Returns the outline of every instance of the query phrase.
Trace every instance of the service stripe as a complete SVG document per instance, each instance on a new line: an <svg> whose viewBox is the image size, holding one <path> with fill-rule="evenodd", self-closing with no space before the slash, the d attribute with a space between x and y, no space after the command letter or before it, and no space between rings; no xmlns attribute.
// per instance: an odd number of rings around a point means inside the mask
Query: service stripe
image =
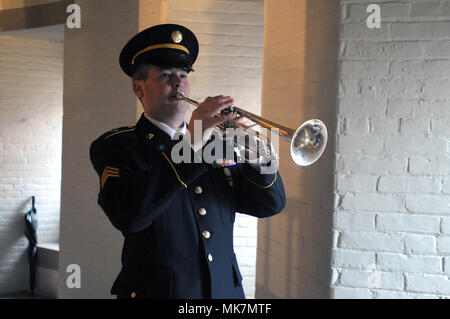
<svg viewBox="0 0 450 319"><path fill-rule="evenodd" d="M102 190L106 182L109 177L120 177L119 169L114 167L106 166L103 172L101 179L101 188Z"/></svg>

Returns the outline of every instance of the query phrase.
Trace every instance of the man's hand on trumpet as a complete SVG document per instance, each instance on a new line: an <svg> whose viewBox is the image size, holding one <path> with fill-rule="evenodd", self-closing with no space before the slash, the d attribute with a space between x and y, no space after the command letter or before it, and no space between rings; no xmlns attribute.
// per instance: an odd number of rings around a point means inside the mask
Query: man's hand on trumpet
<svg viewBox="0 0 450 319"><path fill-rule="evenodd" d="M245 134L250 135L250 143L254 144L251 148L246 148L241 144L235 145L235 151L240 159L250 164L257 171L262 172L268 168L272 170L275 166L275 173L277 168L278 157L270 142L266 143L261 139L257 142L251 139L256 137L251 134L247 134L247 129L257 123L244 116L237 116L235 113L225 114L220 113L227 108L232 106L234 101L231 97L220 95L221 96L210 97L206 98L203 102L198 104L194 101L197 107L193 112L188 127L188 134L184 138L189 137L188 141L195 152L202 148L207 142L216 126L230 121L234 123L233 127L237 128L236 135L241 134ZM234 144L234 137L229 141ZM261 145L263 143L266 145Z"/></svg>
<svg viewBox="0 0 450 319"><path fill-rule="evenodd" d="M206 98L193 112L188 127L191 139L190 144L194 151L199 150L209 139L216 125L232 120L237 117L233 113L225 115L221 115L220 112L224 109L233 105L233 101L232 97L220 95L221 96L210 97Z"/></svg>
<svg viewBox="0 0 450 319"><path fill-rule="evenodd" d="M258 144L258 142L250 140L247 142L253 143L253 147L246 148L241 144L236 145L236 152L241 159L250 164L253 168L259 172L272 173L276 173L278 166L278 155L275 151L273 145L268 141L267 141L261 136L260 142L264 143L264 145ZM242 129L247 129L251 127L257 123L244 116L239 116L232 120L238 125L241 125ZM258 133L256 131L252 130L255 134L255 135L249 134L251 139Z"/></svg>

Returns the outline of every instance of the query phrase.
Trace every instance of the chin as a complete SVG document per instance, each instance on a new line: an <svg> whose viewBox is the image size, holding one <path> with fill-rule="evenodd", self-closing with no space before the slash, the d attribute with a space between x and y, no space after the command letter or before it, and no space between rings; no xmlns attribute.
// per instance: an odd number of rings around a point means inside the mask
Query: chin
<svg viewBox="0 0 450 319"><path fill-rule="evenodd" d="M173 102L169 102L167 105L167 106L171 113L178 113L182 112L182 113L186 112L187 108L187 106L181 101L177 101Z"/></svg>

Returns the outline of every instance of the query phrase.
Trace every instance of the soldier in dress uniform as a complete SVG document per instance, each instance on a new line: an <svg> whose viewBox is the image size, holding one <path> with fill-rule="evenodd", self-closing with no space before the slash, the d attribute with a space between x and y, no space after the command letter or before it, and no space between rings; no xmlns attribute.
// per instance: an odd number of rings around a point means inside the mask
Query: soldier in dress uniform
<svg viewBox="0 0 450 319"><path fill-rule="evenodd" d="M171 158L171 150L178 143L186 143L192 156L198 156L208 140L211 129L219 123L232 120L232 115L214 116L233 104L232 98L225 96L208 97L193 113L188 126L184 121L187 103L174 98L180 91L189 96L188 75L198 55L198 43L194 33L181 25L165 24L151 27L135 35L124 47L120 55L120 65L124 72L133 79L133 91L142 103L144 112L135 126L116 129L105 133L92 143L90 151L91 161L100 179L98 202L115 228L121 231L124 236L124 244L122 254L122 268L110 292L120 298L245 298L239 269L233 247L233 226L236 212L247 214L258 217L268 217L280 212L285 204L285 194L281 178L278 172L274 174L259 174L257 164L237 163L233 160L215 161L215 165L204 162L199 163L177 162ZM195 125L201 122L206 137L197 144L188 138L172 139L177 132L182 135L188 131L193 135Z"/></svg>

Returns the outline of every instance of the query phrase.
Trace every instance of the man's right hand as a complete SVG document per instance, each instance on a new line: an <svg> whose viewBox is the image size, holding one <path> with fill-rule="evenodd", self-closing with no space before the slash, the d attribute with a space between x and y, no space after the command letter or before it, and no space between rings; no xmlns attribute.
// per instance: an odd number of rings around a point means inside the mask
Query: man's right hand
<svg viewBox="0 0 450 319"><path fill-rule="evenodd" d="M221 96L210 97L206 98L193 112L188 126L188 130L190 135L190 144L194 151L198 150L207 142L211 135L215 126L224 122L232 120L237 116L233 113L226 115L221 115L220 111L228 107L232 106L234 101L231 97L220 95Z"/></svg>

